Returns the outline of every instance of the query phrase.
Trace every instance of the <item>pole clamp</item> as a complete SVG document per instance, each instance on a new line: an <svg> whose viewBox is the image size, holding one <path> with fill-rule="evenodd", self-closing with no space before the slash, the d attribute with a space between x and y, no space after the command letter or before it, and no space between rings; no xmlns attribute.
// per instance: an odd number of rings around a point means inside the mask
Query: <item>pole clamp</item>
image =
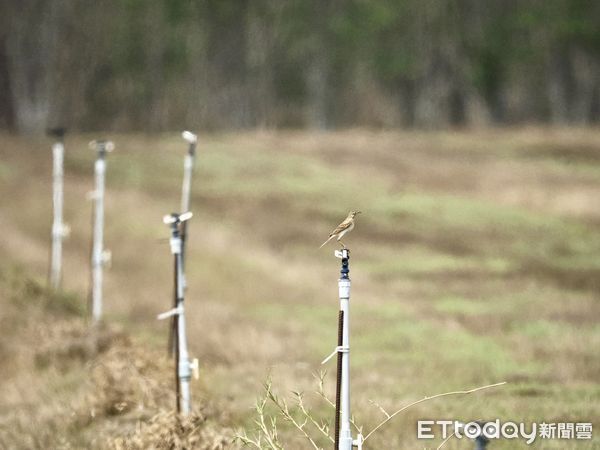
<svg viewBox="0 0 600 450"><path fill-rule="evenodd" d="M348 346L337 346L330 355L325 358L321 363L322 365L325 364L338 353L349 353L350 349Z"/></svg>
<svg viewBox="0 0 600 450"><path fill-rule="evenodd" d="M163 320L169 318L173 316L179 315L183 313L183 307L179 306L156 316L158 320Z"/></svg>
<svg viewBox="0 0 600 450"><path fill-rule="evenodd" d="M112 264L112 253L110 250L106 249L102 251L101 257L101 261L102 265L107 267L110 268Z"/></svg>
<svg viewBox="0 0 600 450"><path fill-rule="evenodd" d="M61 224L57 224L57 226L55 226L53 224L52 231L53 236L66 238L70 235L71 229L69 225L65 224L60 225Z"/></svg>
<svg viewBox="0 0 600 450"><path fill-rule="evenodd" d="M172 237L170 240L171 253L175 255L179 254L181 253L182 245L181 238L179 237Z"/></svg>
<svg viewBox="0 0 600 450"><path fill-rule="evenodd" d="M199 379L199 362L198 358L193 358L189 363L189 368L191 369L192 373L194 379L197 380Z"/></svg>

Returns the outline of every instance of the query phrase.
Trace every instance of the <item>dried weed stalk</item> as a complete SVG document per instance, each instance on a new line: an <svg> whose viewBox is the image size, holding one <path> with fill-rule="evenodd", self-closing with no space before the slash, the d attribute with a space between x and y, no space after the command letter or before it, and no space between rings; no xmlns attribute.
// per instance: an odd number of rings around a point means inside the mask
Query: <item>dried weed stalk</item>
<svg viewBox="0 0 600 450"><path fill-rule="evenodd" d="M264 395L258 399L255 405L257 416L254 422L257 427L250 435L244 428L236 433L235 440L246 446L262 450L284 450L284 444L280 441L277 425L277 416L282 417L284 421L292 425L314 450L323 450L318 443L319 438L324 438L333 443L334 439L331 435L331 428L327 421L316 418L312 410L308 409L304 401L304 393L292 391L294 403L290 406L286 400L276 395L273 391L272 381L270 376L264 384ZM384 416L383 420L362 438L364 442L396 416L414 406L427 401L442 397L456 395L465 395L491 388L502 386L506 382L502 382L466 390L448 392L426 397L402 407L395 411L390 413L377 403L370 401ZM325 394L324 383L325 372L315 375L318 385L316 393L330 409L335 409L335 403ZM353 416L350 422L357 432L362 434L362 427L356 424ZM268 403L275 407L276 415L269 415L267 408Z"/></svg>

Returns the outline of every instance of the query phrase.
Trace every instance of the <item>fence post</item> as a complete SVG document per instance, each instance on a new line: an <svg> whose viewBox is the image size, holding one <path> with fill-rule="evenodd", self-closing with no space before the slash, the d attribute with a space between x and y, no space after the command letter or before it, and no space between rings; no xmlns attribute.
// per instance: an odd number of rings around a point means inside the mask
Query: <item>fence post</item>
<svg viewBox="0 0 600 450"><path fill-rule="evenodd" d="M338 286L340 306L338 318L338 344L333 353L324 360L323 364L337 354L337 369L334 432L334 450L350 450L354 447L362 449L363 436L359 433L353 441L351 426L350 395L350 350L349 327L350 294L351 282L349 276L349 270L350 249L345 248L335 251L335 256L341 260L340 277L338 281Z"/></svg>
<svg viewBox="0 0 600 450"><path fill-rule="evenodd" d="M99 140L90 142L90 148L97 150L97 158L94 165L95 181L95 189L93 193L94 205L93 241L91 265L92 267L92 313L93 321L97 322L101 319L102 313L102 295L103 273L103 266L110 261L110 252L104 250L103 245L104 209L105 181L106 163L105 158L107 152L111 152L114 148L114 144L110 141Z"/></svg>
<svg viewBox="0 0 600 450"><path fill-rule="evenodd" d="M186 212L190 210L190 200L191 194L192 176L194 167L196 146L197 146L197 135L188 131L184 131L182 134L183 139L187 141L189 145L188 148L188 152L184 158L184 175L182 188L181 211Z"/></svg>
<svg viewBox="0 0 600 450"><path fill-rule="evenodd" d="M163 222L171 227L171 236L170 243L171 251L174 256L174 276L175 286L174 290L175 308L159 315L158 320L167 319L173 317L176 323L175 336L175 350L176 364L175 368L176 388L176 400L177 412L183 415L188 415L191 410L191 403L190 382L192 374L198 379L198 359L190 360L187 345L185 322L184 293L183 277L181 225L192 217L191 211L180 214L173 213L164 217Z"/></svg>
<svg viewBox="0 0 600 450"><path fill-rule="evenodd" d="M63 222L63 210L64 194L63 190L64 172L64 138L66 131L64 128L55 128L48 130L48 134L56 139L52 146L53 158L53 211L52 240L50 270L50 287L56 291L60 286L62 274L62 240L68 233L68 228Z"/></svg>
<svg viewBox="0 0 600 450"><path fill-rule="evenodd" d="M182 187L181 208L181 212L190 212L190 206L192 178L195 160L195 153L197 142L197 135L185 130L182 134L183 139L189 143L188 152L184 158L184 171ZM182 243L181 250L181 261L183 273L182 285L184 290L188 287L185 277L185 250L187 238L187 221L183 221L180 226L180 234ZM175 337L177 325L177 321L174 316L169 333L168 346L168 354L172 355L175 349Z"/></svg>
<svg viewBox="0 0 600 450"><path fill-rule="evenodd" d="M342 318L342 344L338 351L338 364L341 363L340 375L340 419L339 442L339 450L352 450L352 439L350 425L350 385L349 381L350 373L349 358L350 354L349 331L349 321L350 317L349 310L350 291L351 283L349 276L349 255L350 253L348 249L337 250L335 254L341 261L340 279L338 280L338 284L340 307L340 311Z"/></svg>

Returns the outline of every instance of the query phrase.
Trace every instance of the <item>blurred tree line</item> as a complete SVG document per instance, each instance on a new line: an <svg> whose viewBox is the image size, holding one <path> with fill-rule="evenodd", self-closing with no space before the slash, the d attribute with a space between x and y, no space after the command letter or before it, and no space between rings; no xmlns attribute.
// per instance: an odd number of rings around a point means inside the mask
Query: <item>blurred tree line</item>
<svg viewBox="0 0 600 450"><path fill-rule="evenodd" d="M586 124L600 120L600 0L0 0L0 127L23 131L37 131L59 123L76 129L157 130L186 128L306 127L322 128L354 126L409 127L434 127L532 122Z"/></svg>

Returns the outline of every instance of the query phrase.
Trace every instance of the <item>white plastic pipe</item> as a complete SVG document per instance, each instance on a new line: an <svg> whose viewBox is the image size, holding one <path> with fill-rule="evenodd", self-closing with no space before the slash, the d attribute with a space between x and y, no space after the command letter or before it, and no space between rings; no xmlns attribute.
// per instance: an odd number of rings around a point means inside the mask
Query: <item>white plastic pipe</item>
<svg viewBox="0 0 600 450"><path fill-rule="evenodd" d="M341 398L340 407L340 427L339 450L352 450L353 441L351 433L350 422L350 361L349 332L350 315L349 312L350 288L351 284L350 280L341 278L338 282L340 306L340 310L343 311L343 331L342 335L343 339L341 387L340 394Z"/></svg>
<svg viewBox="0 0 600 450"><path fill-rule="evenodd" d="M177 330L179 335L177 337L179 348L178 373L180 386L180 412L184 415L189 415L191 408L191 398L190 387L191 373L190 360L187 345L185 322L184 295L183 273L181 247L181 238L179 238L177 243L178 249L177 257L178 263L178 271L177 269L178 282L177 293L178 291L177 307L180 311L177 316L178 324Z"/></svg>
<svg viewBox="0 0 600 450"><path fill-rule="evenodd" d="M190 198L191 192L192 176L194 165L195 153L195 149L197 141L197 136L189 131L184 131L182 134L183 139L187 141L189 145L188 153L185 155L184 162L184 173L182 189L181 212L188 212L190 209Z"/></svg>
<svg viewBox="0 0 600 450"><path fill-rule="evenodd" d="M195 153L197 142L197 135L189 131L184 131L182 134L182 138L189 144L188 151L184 158L184 172L182 188L181 209L181 213L190 212L192 178L195 160ZM185 265L185 248L187 237L187 223L184 219L181 230L182 240L182 251L181 264ZM184 291L187 287L187 281L185 277L185 269L182 281Z"/></svg>
<svg viewBox="0 0 600 450"><path fill-rule="evenodd" d="M103 276L103 238L104 216L104 196L106 163L103 156L99 156L95 163L95 193L94 198L95 202L94 223L93 240L92 263L93 270L92 275L92 280L93 284L92 291L92 313L94 321L99 321L102 315L102 298Z"/></svg>
<svg viewBox="0 0 600 450"><path fill-rule="evenodd" d="M183 242L180 233L180 225L192 217L192 212L186 212L180 215L174 214L164 217L163 221L171 226L172 232L172 236L170 240L170 246L172 254L175 255L176 273L176 304L174 309L166 313L159 315L159 319L163 319L176 316L177 324L177 336L175 336L178 350L177 371L177 379L179 396L177 403L179 413L183 415L189 415L191 408L191 400L190 383L193 371L197 378L198 372L198 364L196 360L191 361L189 357L186 334L184 299L185 294L183 260L183 256L182 252Z"/></svg>
<svg viewBox="0 0 600 450"><path fill-rule="evenodd" d="M92 316L94 322L98 322L102 317L103 301L103 267L108 258L108 252L104 251L103 245L105 182L106 163L105 159L106 153L114 150L114 144L109 141L96 141L89 144L97 149L97 157L94 167L95 176L94 207L94 220L93 237L92 260Z"/></svg>
<svg viewBox="0 0 600 450"><path fill-rule="evenodd" d="M50 282L51 288L58 289L61 281L62 267L62 240L65 233L65 228L63 222L63 176L64 146L62 142L57 142L52 146L53 154L53 214L52 237L51 263Z"/></svg>

